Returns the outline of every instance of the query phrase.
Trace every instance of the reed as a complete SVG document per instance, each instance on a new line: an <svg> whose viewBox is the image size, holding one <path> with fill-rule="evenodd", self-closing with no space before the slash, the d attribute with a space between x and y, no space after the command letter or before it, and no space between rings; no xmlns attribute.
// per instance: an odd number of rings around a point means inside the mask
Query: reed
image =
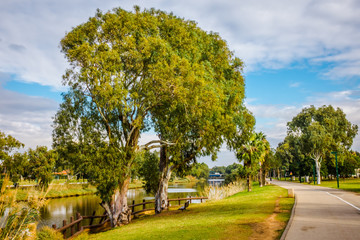
<svg viewBox="0 0 360 240"><path fill-rule="evenodd" d="M42 191L35 191L35 189L29 189L27 196L27 201L16 201L17 195L17 189L11 190L6 187L9 183L9 177L5 175L0 191L0 239L19 239L30 240L35 239L36 235L36 227L39 216L39 212L40 208L44 206L47 202L42 195L47 195Z"/></svg>
<svg viewBox="0 0 360 240"><path fill-rule="evenodd" d="M245 182L240 180L231 183L227 185L221 186L209 186L205 187L202 193L203 196L207 196L209 200L219 200L243 191L245 190Z"/></svg>

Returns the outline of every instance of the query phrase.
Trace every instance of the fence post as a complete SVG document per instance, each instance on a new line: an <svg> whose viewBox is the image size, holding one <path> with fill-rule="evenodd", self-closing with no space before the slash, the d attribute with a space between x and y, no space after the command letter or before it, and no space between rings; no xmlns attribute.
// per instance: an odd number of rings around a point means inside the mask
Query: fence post
<svg viewBox="0 0 360 240"><path fill-rule="evenodd" d="M66 229L64 229L62 233L63 233L64 238L66 238ZM67 225L67 221L65 220L63 220L63 227Z"/></svg>
<svg viewBox="0 0 360 240"><path fill-rule="evenodd" d="M74 235L74 226L75 228L74 224L72 227L71 225L71 236ZM71 224L74 220L74 218L72 215L70 218L70 222Z"/></svg>
<svg viewBox="0 0 360 240"><path fill-rule="evenodd" d="M190 196L190 203L192 203L191 197L193 196Z"/></svg>
<svg viewBox="0 0 360 240"><path fill-rule="evenodd" d="M94 218L90 218L90 222L89 225L91 226L93 223ZM97 211L93 211L92 217L93 216L95 216L96 212Z"/></svg>
<svg viewBox="0 0 360 240"><path fill-rule="evenodd" d="M143 210L145 210L145 205L144 202L145 204L145 199L143 199Z"/></svg>
<svg viewBox="0 0 360 240"><path fill-rule="evenodd" d="M134 207L135 203L135 200L133 200L132 203L133 207L132 205L132 212L134 212L135 206Z"/></svg>
<svg viewBox="0 0 360 240"><path fill-rule="evenodd" d="M202 202L202 200L204 199L200 198L201 204Z"/></svg>
<svg viewBox="0 0 360 240"><path fill-rule="evenodd" d="M179 205L181 205L180 202L180 200L179 201ZM179 196L178 199L180 199L180 198Z"/></svg>
<svg viewBox="0 0 360 240"><path fill-rule="evenodd" d="M80 219L81 216L79 212L77 212L76 216L76 220ZM81 224L80 220L77 224L77 230L80 231L81 230L80 227L80 222Z"/></svg>
<svg viewBox="0 0 360 240"><path fill-rule="evenodd" d="M103 222L107 217L107 216L103 217L102 217L99 222L99 224ZM103 214L103 215L107 215L106 209Z"/></svg>

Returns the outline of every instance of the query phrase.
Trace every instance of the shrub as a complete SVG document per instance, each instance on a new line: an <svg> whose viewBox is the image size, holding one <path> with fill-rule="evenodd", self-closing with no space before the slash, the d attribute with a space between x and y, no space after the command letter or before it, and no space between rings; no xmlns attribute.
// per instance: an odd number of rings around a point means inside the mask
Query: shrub
<svg viewBox="0 0 360 240"><path fill-rule="evenodd" d="M59 232L49 227L45 226L37 233L37 237L36 240L50 240L48 239L55 240L63 240L63 235Z"/></svg>

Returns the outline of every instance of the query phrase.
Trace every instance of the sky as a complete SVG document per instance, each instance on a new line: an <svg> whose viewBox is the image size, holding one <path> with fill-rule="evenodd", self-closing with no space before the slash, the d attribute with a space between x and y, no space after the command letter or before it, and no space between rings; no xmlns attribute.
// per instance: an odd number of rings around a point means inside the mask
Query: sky
<svg viewBox="0 0 360 240"><path fill-rule="evenodd" d="M40 0L0 0L0 130L13 136L25 144L25 148L34 148L38 145L51 146L52 118L55 114L62 100L61 95L67 89L62 84L62 77L68 65L59 47L60 40L74 27L87 21L99 9L105 12L117 7L132 11L135 4L143 8L156 8L196 22L203 30L216 32L227 41L229 47L245 64L244 74L246 83L246 105L256 117L256 131L263 131L273 148L286 137L286 124L305 107L312 105L317 107L330 104L343 110L350 121L360 126L360 0L253 0L199 0L195 1L183 0L148 0L144 1L122 0L115 1L109 0L64 0L60 1ZM216 162L211 162L209 158L200 158L210 166L228 165L236 161L233 153L223 146ZM360 136L354 139L353 149L360 152ZM151 132L143 135L140 142L145 142L155 137Z"/></svg>

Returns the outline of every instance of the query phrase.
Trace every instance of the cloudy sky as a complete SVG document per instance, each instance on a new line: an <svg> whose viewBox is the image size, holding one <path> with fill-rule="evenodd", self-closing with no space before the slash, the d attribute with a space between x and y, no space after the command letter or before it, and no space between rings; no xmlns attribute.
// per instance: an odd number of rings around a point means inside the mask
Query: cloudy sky
<svg viewBox="0 0 360 240"><path fill-rule="evenodd" d="M304 107L311 105L319 106L331 104L336 107L342 108L351 122L360 125L360 17L360 2L355 0L256 0L252 1L240 0L188 0L178 1L172 0L154 1L68 0L57 1L43 0L0 0L0 130L15 137L24 143L27 148L42 145L51 146L51 127L52 119L61 101L61 92L66 90L61 84L62 75L65 71L67 64L59 48L60 39L75 26L82 23L95 14L97 7L105 12L117 6L131 11L135 4L143 8L157 8L197 22L203 30L218 32L228 43L231 50L245 62L246 92L246 105L255 114L257 122L256 130L264 132L274 148L286 136L286 123ZM233 155L224 147L216 164L204 159L210 165L227 165L235 160ZM356 137L353 149L360 151L360 138ZM153 137L149 133L143 136L142 142Z"/></svg>

